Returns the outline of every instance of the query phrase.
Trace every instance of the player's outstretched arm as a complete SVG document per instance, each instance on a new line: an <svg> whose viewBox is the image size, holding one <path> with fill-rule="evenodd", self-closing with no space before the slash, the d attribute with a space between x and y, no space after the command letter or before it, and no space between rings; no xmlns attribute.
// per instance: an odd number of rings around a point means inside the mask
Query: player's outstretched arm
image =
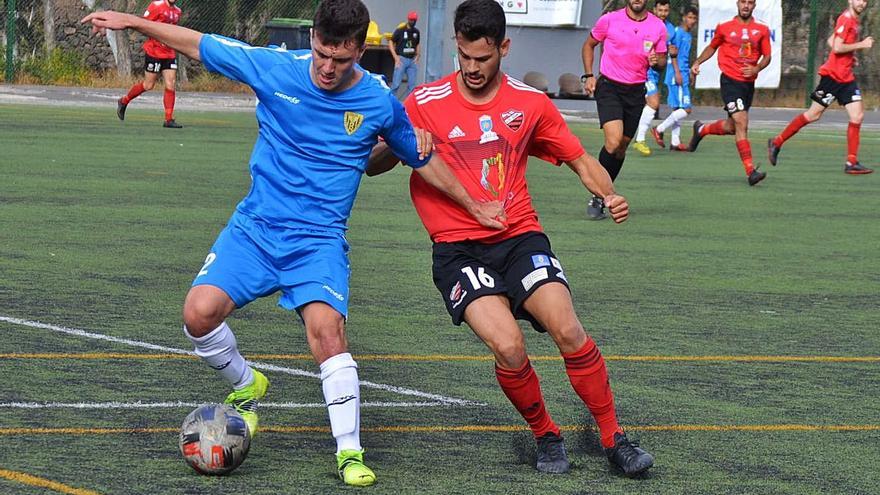
<svg viewBox="0 0 880 495"><path fill-rule="evenodd" d="M505 229L506 216L500 201L479 202L474 200L445 163L435 154L426 165L415 169L427 183L444 193L461 206L483 226L499 230Z"/></svg>
<svg viewBox="0 0 880 495"><path fill-rule="evenodd" d="M691 69L692 74L695 76L699 75L700 71L700 65L711 58L715 53L717 49L710 44L704 49L694 62Z"/></svg>
<svg viewBox="0 0 880 495"><path fill-rule="evenodd" d="M105 33L107 29L115 30L132 29L161 42L191 59L200 60L199 47L203 34L197 31L175 25L150 21L141 17L113 11L100 11L90 14L82 19L80 23L91 23L93 33Z"/></svg>
<svg viewBox="0 0 880 495"><path fill-rule="evenodd" d="M371 177L382 174L389 171L395 167L400 161L392 152L390 147L384 142L379 142L372 150L367 167L365 171L366 175Z"/></svg>
<svg viewBox="0 0 880 495"><path fill-rule="evenodd" d="M623 223L628 217L628 204L625 198L615 193L612 181L608 173L596 159L585 152L580 157L566 163L579 177L586 188L595 195L603 199L611 214L613 220L617 223Z"/></svg>

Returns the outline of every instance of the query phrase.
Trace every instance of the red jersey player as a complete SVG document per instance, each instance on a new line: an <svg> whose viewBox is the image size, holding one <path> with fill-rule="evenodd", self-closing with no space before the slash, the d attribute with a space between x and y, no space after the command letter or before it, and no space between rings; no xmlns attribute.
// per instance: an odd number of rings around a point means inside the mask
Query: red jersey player
<svg viewBox="0 0 880 495"><path fill-rule="evenodd" d="M132 87L127 94L118 100L117 109L117 115L120 120L124 120L127 106L132 100L146 91L153 89L160 75L163 77L165 89L163 99L165 111L165 118L163 126L167 128L183 128L173 118L175 99L175 88L177 68L176 52L165 44L150 37L143 45L145 53L145 81L139 82ZM175 5L178 0L154 0L148 7L142 16L148 20L177 25L181 15L181 9Z"/></svg>
<svg viewBox="0 0 880 495"><path fill-rule="evenodd" d="M713 39L694 62L691 71L694 76L699 74L701 64L709 59L718 51L718 64L721 70L720 83L721 94L729 117L709 124L704 124L698 120L694 125L694 132L690 145L690 151L695 151L701 140L708 135L728 135L735 134L736 143L750 186L754 186L766 177L766 173L759 171L754 166L748 134L748 113L754 96L755 82L760 71L767 67L771 60L770 28L754 19L755 0L737 0L738 15L726 22L719 23L716 28Z"/></svg>
<svg viewBox="0 0 880 495"><path fill-rule="evenodd" d="M873 37L867 37L859 42L859 19L867 7L867 0L849 0L849 7L838 17L831 41L831 52L826 63L819 69L820 81L811 96L813 102L807 111L793 119L780 134L768 142L769 161L772 165L776 165L779 153L784 143L793 136L804 126L820 119L824 112L835 100L846 109L849 117L847 136L848 149L844 172L848 174L858 175L872 173L873 169L862 166L858 159L861 125L864 115L864 110L861 93L853 72L856 51L870 49L873 45Z"/></svg>
<svg viewBox="0 0 880 495"><path fill-rule="evenodd" d="M443 194L414 175L410 180L412 201L433 242L433 277L455 325L466 322L494 353L496 376L501 388L532 429L537 445L537 470L560 474L570 469L560 430L548 414L537 376L529 360L517 319L528 320L537 331L549 333L561 352L571 384L597 421L603 446L611 464L631 477L652 467L653 457L627 439L617 420L604 359L576 316L565 273L540 225L527 188L526 169L530 154L557 165L566 163L589 190L604 200L615 222L623 222L629 214L626 199L616 194L609 174L596 159L585 153L579 139L570 132L554 104L542 93L500 72L501 59L509 52L510 40L505 38L505 13L496 0L467 0L456 9L454 23L460 70L436 82L419 87L404 103L414 126L433 134L435 149L474 198L503 201L507 229L500 231L485 228L467 218L466 212L445 198ZM367 174L374 175L395 166L397 159L380 144L375 150Z"/></svg>

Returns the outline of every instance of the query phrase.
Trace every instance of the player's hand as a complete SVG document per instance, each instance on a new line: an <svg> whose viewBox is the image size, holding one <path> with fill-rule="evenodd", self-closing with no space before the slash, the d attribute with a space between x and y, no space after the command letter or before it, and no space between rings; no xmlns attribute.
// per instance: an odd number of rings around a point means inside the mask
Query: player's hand
<svg viewBox="0 0 880 495"><path fill-rule="evenodd" d="M507 218L501 203L497 201L474 202L473 206L469 209L469 213L482 225L486 227L498 230L504 230L507 226Z"/></svg>
<svg viewBox="0 0 880 495"><path fill-rule="evenodd" d="M92 34L105 34L107 29L116 30L122 30L131 26L130 18L135 16L113 11L100 11L89 14L79 22L84 24L88 23L92 23Z"/></svg>
<svg viewBox="0 0 880 495"><path fill-rule="evenodd" d="M747 78L752 78L757 77L759 71L758 70L757 66L751 65L744 65L741 70L743 76Z"/></svg>
<svg viewBox="0 0 880 495"><path fill-rule="evenodd" d="M395 68L400 68L402 65L402 63L400 59L399 58L395 60Z"/></svg>
<svg viewBox="0 0 880 495"><path fill-rule="evenodd" d="M648 59L649 65L652 67L656 67L659 62L660 59L656 52L652 50L652 51L649 52Z"/></svg>
<svg viewBox="0 0 880 495"><path fill-rule="evenodd" d="M869 36L862 40L861 44L863 49L871 49L873 45L874 41L873 37Z"/></svg>
<svg viewBox="0 0 880 495"><path fill-rule="evenodd" d="M624 197L616 194L605 196L604 203L611 215L615 223L623 223L628 217L628 203Z"/></svg>
<svg viewBox="0 0 880 495"><path fill-rule="evenodd" d="M596 88L597 81L595 77L588 77L584 83L584 91L587 96L593 96L595 92Z"/></svg>
<svg viewBox="0 0 880 495"><path fill-rule="evenodd" d="M675 81L676 85L681 86L683 85L683 77L680 71L681 70L676 70L675 73Z"/></svg>
<svg viewBox="0 0 880 495"><path fill-rule="evenodd" d="M431 133L424 129L416 127L413 128L416 137L417 145L417 150L419 153L419 159L421 160L428 156L432 153L434 148L433 143L433 138Z"/></svg>
<svg viewBox="0 0 880 495"><path fill-rule="evenodd" d="M694 63L694 64L691 68L691 74L694 76L698 76L700 73L700 64L698 63Z"/></svg>

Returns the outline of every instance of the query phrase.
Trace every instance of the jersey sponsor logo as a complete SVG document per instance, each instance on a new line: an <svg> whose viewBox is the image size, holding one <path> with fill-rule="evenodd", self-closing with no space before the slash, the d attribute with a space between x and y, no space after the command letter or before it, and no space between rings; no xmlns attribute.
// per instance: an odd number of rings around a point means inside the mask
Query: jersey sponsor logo
<svg viewBox="0 0 880 495"><path fill-rule="evenodd" d="M532 260L534 268L539 268L548 266L552 265L549 257L540 253L539 255L533 255Z"/></svg>
<svg viewBox="0 0 880 495"><path fill-rule="evenodd" d="M277 97L287 101L295 105L300 103L301 101L299 98L286 95L286 94L276 91L273 95Z"/></svg>
<svg viewBox="0 0 880 495"><path fill-rule="evenodd" d="M344 124L347 134L351 135L357 131L363 123L364 119L364 115L358 113L347 111L344 115Z"/></svg>
<svg viewBox="0 0 880 495"><path fill-rule="evenodd" d="M524 118L524 114L522 111L511 109L506 111L501 114L502 119L506 126L515 132L522 126Z"/></svg>
<svg viewBox="0 0 880 495"><path fill-rule="evenodd" d="M453 287L449 295L449 299L452 304L453 309L457 308L463 301L466 295L467 295L467 291L463 290L460 280Z"/></svg>
<svg viewBox="0 0 880 495"><path fill-rule="evenodd" d="M460 127L456 125L449 133L447 137L451 140L452 139L461 138L465 137L465 134Z"/></svg>
<svg viewBox="0 0 880 495"><path fill-rule="evenodd" d="M524 289L528 291L532 289L536 283L549 278L549 274L548 269L546 267L535 270L524 277L521 281Z"/></svg>
<svg viewBox="0 0 880 495"><path fill-rule="evenodd" d="M493 127L492 117L488 115L483 115L479 117L479 123L482 134L480 139L479 144L486 144L486 143L498 140L498 135L492 131Z"/></svg>
<svg viewBox="0 0 880 495"><path fill-rule="evenodd" d="M481 184L493 197L498 198L505 185L505 176L506 172L502 154L499 151L495 156L488 158L482 160Z"/></svg>

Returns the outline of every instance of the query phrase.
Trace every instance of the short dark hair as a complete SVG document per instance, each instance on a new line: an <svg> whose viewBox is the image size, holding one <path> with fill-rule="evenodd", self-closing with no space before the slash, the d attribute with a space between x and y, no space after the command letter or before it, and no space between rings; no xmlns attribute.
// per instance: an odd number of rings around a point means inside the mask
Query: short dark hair
<svg viewBox="0 0 880 495"><path fill-rule="evenodd" d="M502 6L495 0L467 0L458 6L455 12L454 25L455 33L461 35L469 41L476 41L485 37L496 45L500 45L504 41L506 33L506 18Z"/></svg>
<svg viewBox="0 0 880 495"><path fill-rule="evenodd" d="M315 13L313 27L315 33L322 43L333 45L343 44L348 41L352 41L359 47L364 45L370 20L369 13L366 7L361 0L322 0Z"/></svg>
<svg viewBox="0 0 880 495"><path fill-rule="evenodd" d="M686 7L684 13L685 16L690 14L692 13L697 16L699 16L699 8L693 5L689 5L691 6Z"/></svg>
<svg viewBox="0 0 880 495"><path fill-rule="evenodd" d="M656 0L655 3L655 7L659 5L669 5L671 1L667 0Z"/></svg>

